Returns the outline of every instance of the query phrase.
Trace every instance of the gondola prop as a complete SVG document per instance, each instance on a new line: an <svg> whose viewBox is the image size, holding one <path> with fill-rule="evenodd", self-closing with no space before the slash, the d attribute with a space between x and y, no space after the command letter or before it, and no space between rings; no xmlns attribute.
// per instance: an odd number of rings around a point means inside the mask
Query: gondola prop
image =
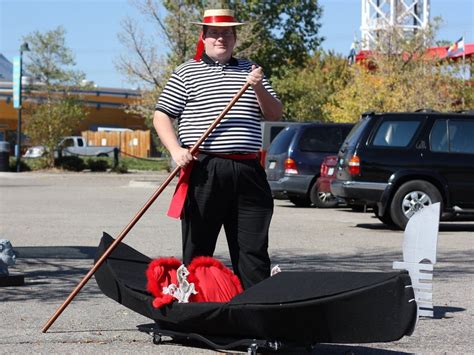
<svg viewBox="0 0 474 355"><path fill-rule="evenodd" d="M97 251L94 265L61 306L46 323L41 331L46 332L86 283L94 274L98 285L104 294L130 309L150 319L155 323L138 326L139 330L151 333L155 343L160 343L163 335L170 337L177 342L197 342L204 346L222 350L247 348L250 353L256 353L257 349L279 350L290 344L309 347L316 343L357 343L394 341L412 333L417 319L417 308L409 274L405 271L385 272L281 272L243 291L237 285L231 298L224 300L193 302L193 291L187 294L187 303L170 300L157 304L157 295L152 295L146 271L153 260L122 242L127 234L180 170L177 166L173 171L116 239L104 233ZM194 156L202 143L249 86L247 82L190 151ZM161 291L170 295L171 281Z"/></svg>
<svg viewBox="0 0 474 355"><path fill-rule="evenodd" d="M168 336L177 342L198 341L204 346L222 350L241 347L277 349L289 344L309 347L317 343L360 343L393 341L412 333L417 319L417 308L409 274L405 271L383 272L281 272L243 291L227 302L197 302L181 303L177 301L157 307L153 305L155 298L147 289L146 270L153 260L122 242L112 253L96 272L95 279L103 293L126 307L154 321L153 324L139 326L140 330L153 334L155 343L160 343L162 336ZM96 255L101 255L115 240L104 232Z"/></svg>

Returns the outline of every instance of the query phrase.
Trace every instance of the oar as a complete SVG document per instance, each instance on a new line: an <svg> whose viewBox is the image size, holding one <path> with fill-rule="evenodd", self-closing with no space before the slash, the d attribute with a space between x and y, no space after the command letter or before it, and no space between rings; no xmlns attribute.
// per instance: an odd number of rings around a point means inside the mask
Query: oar
<svg viewBox="0 0 474 355"><path fill-rule="evenodd" d="M128 233L168 185L171 181L178 173L182 167L177 166L169 175L166 179L158 188L136 215L122 231L116 239L103 254L66 299L44 326L42 330L43 333L47 332L50 327L61 314L64 310L98 269L102 265L106 259L125 237ZM214 121L190 150L190 154L194 155L204 141L211 133L229 111L248 88L251 85L247 82L237 93L221 113Z"/></svg>

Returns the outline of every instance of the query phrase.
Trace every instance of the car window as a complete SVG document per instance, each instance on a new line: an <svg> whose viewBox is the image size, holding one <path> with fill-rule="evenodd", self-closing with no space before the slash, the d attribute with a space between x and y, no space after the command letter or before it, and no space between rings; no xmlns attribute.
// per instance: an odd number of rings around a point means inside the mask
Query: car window
<svg viewBox="0 0 474 355"><path fill-rule="evenodd" d="M348 136L348 135L351 131L353 127L354 126L347 126L342 128L342 134L344 138Z"/></svg>
<svg viewBox="0 0 474 355"><path fill-rule="evenodd" d="M441 120L436 120L432 128L430 136L430 146L432 151L437 152L449 152L448 126L446 118Z"/></svg>
<svg viewBox="0 0 474 355"><path fill-rule="evenodd" d="M441 120L437 120L434 124L431 133L430 141L431 150L437 152L466 153L474 153L474 142L472 138L474 135L474 121L452 120L443 119Z"/></svg>
<svg viewBox="0 0 474 355"><path fill-rule="evenodd" d="M449 148L450 152L459 153L474 153L474 143L473 139L474 135L474 121L460 120L449 120L448 124L449 136Z"/></svg>
<svg viewBox="0 0 474 355"><path fill-rule="evenodd" d="M276 137L285 127L283 126L273 126L275 127L271 127L270 132L270 142L272 142Z"/></svg>
<svg viewBox="0 0 474 355"><path fill-rule="evenodd" d="M408 121L404 120L386 120L379 126L376 133L372 143L374 146L389 147L406 147L412 139L416 131L420 124L420 120L412 120Z"/></svg>
<svg viewBox="0 0 474 355"><path fill-rule="evenodd" d="M358 122L350 131L346 138L344 142L344 145L351 147L355 146L359 140L365 129L365 128L370 120L369 116L366 116L361 119Z"/></svg>
<svg viewBox="0 0 474 355"><path fill-rule="evenodd" d="M302 151L309 152L337 152L343 140L343 136L342 131L340 127L330 127L319 126L315 127L310 127L305 130L304 131L299 142L298 149Z"/></svg>
<svg viewBox="0 0 474 355"><path fill-rule="evenodd" d="M77 141L77 143L79 147L83 147L84 146L84 142L82 138L78 138Z"/></svg>
<svg viewBox="0 0 474 355"><path fill-rule="evenodd" d="M267 152L269 155L274 154L281 154L288 151L289 146L296 132L296 130L291 127L287 127L278 134L269 147Z"/></svg>
<svg viewBox="0 0 474 355"><path fill-rule="evenodd" d="M74 147L74 142L72 138L69 138L64 140L62 146L65 147Z"/></svg>

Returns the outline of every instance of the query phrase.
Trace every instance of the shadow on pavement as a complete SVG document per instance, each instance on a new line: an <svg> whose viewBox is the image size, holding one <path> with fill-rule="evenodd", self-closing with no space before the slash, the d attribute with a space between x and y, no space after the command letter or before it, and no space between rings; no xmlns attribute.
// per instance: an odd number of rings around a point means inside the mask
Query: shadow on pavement
<svg viewBox="0 0 474 355"><path fill-rule="evenodd" d="M93 259L96 253L97 247L81 246L57 246L41 247L35 246L37 247L15 247L14 249L16 254L18 258L29 259L35 258L48 259Z"/></svg>
<svg viewBox="0 0 474 355"><path fill-rule="evenodd" d="M323 344L315 344L310 347L297 346L293 346L283 343L284 348L282 348L275 353L283 355L311 354L318 355L316 354L360 355L369 354L367 355L378 354L387 355L406 354L410 354L405 352L400 352L382 349L373 348L357 345ZM166 337L161 344L166 345L184 346L188 348L203 349L213 349L208 347L203 343L194 340L189 340L181 342ZM235 350L216 350L217 352L225 354L236 354ZM276 352L267 350L262 352L262 354L271 354ZM238 348L241 352L247 349L243 346ZM159 350L159 345L157 345L157 353ZM150 337L150 342L152 341L152 337Z"/></svg>
<svg viewBox="0 0 474 355"><path fill-rule="evenodd" d="M439 232L457 232L474 231L474 224L470 223L459 223L451 222L447 223L442 221L439 226ZM355 227L373 230L399 230L397 229L386 225L381 222L377 222L375 223L360 223L355 225ZM401 234L404 232L400 230Z"/></svg>
<svg viewBox="0 0 474 355"><path fill-rule="evenodd" d="M14 274L20 269L25 278L25 285L17 287L3 287L0 293L0 302L13 302L32 301L52 303L57 303L66 299L66 298L92 267L92 260L52 259L39 259L18 259L15 267L10 269L10 273ZM94 280L88 282L75 299L80 300L92 297L98 297L102 295Z"/></svg>
<svg viewBox="0 0 474 355"><path fill-rule="evenodd" d="M327 354L360 355L364 355L366 354L371 355L378 354L385 355L408 354L410 353L394 351L382 349L372 348L361 346L340 345L332 344L318 344L313 347L312 352L306 352L306 354ZM300 351L287 352L283 351L284 352L278 352L278 354L287 355L293 355L305 353Z"/></svg>
<svg viewBox="0 0 474 355"><path fill-rule="evenodd" d="M382 271L387 272L392 271L392 262L402 260L402 253L400 249L400 252L393 252L379 253L368 251L358 254L305 254L277 252L271 254L272 265L279 264L282 271L308 271L312 270L329 271ZM438 263L435 267L434 274L435 279L441 279L453 277L462 274L474 274L474 265L472 261L474 258L474 250L466 250L464 251L452 251L444 253L438 253ZM443 267L438 265L443 262Z"/></svg>
<svg viewBox="0 0 474 355"><path fill-rule="evenodd" d="M434 312L433 318L436 319L453 318L450 316L446 316L447 313L463 312L467 310L465 308L455 307L433 306L433 314Z"/></svg>

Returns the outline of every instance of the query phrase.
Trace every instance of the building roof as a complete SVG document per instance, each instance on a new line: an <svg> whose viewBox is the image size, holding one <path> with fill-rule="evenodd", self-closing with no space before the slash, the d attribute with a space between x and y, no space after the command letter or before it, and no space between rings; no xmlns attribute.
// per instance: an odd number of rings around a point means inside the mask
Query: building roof
<svg viewBox="0 0 474 355"><path fill-rule="evenodd" d="M474 54L474 43L469 44L465 44L464 51L459 51L455 53L457 54L452 55L448 55L449 46L431 47L426 50L426 54L428 58L451 59L456 60L464 57L467 58L471 58ZM369 50L361 50L355 55L356 62L365 60L369 58L373 52Z"/></svg>

